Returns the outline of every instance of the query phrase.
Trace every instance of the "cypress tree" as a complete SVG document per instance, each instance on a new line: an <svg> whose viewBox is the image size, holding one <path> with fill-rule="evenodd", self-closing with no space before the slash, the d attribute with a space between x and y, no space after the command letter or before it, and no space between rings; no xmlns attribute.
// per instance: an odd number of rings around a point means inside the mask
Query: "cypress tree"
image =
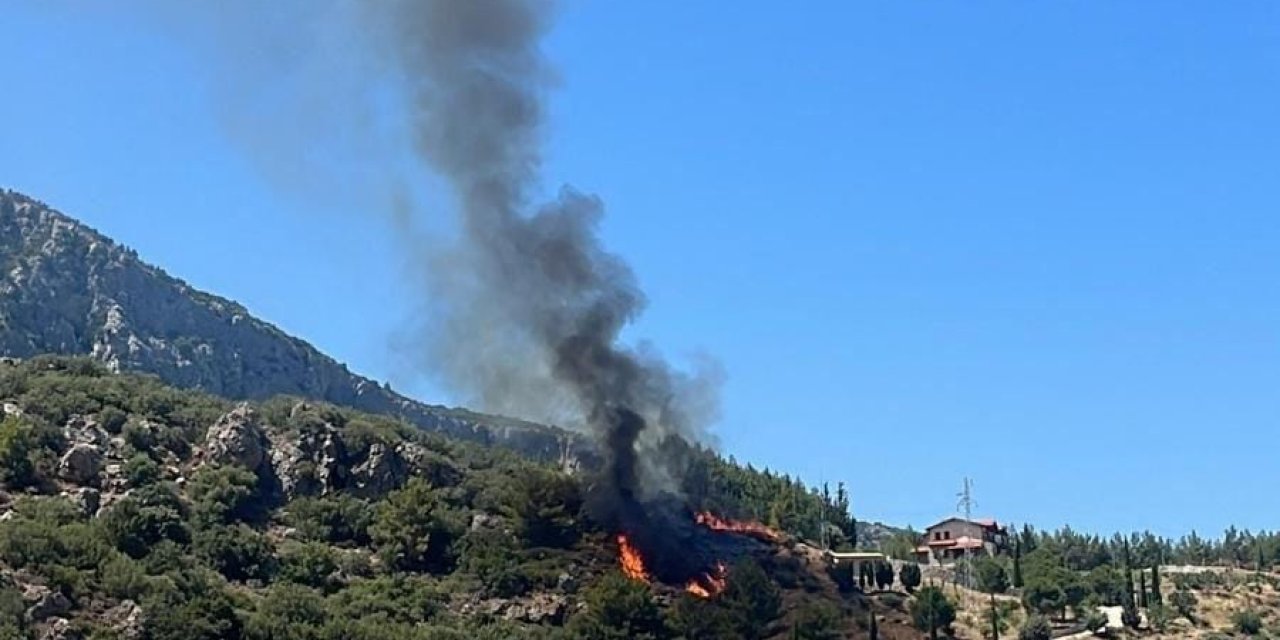
<svg viewBox="0 0 1280 640"><path fill-rule="evenodd" d="M1015 538L1013 561L1012 582L1012 586L1019 589L1023 587L1023 579L1021 567L1021 541Z"/></svg>
<svg viewBox="0 0 1280 640"><path fill-rule="evenodd" d="M1152 566L1151 573L1152 573L1151 584L1150 602L1155 605L1159 605L1163 604L1163 597L1161 591L1160 579L1159 560Z"/></svg>
<svg viewBox="0 0 1280 640"><path fill-rule="evenodd" d="M1141 618L1135 605L1135 596L1129 544L1126 539L1122 548L1123 571L1125 578L1125 590L1122 615L1122 620L1125 626L1136 629L1140 624Z"/></svg>
<svg viewBox="0 0 1280 640"><path fill-rule="evenodd" d="M1145 571L1139 570L1138 574L1139 576L1138 604L1139 608L1147 609L1149 604L1146 582L1146 575Z"/></svg>
<svg viewBox="0 0 1280 640"><path fill-rule="evenodd" d="M869 620L869 640L878 640L878 625L876 616L874 611L868 610Z"/></svg>
<svg viewBox="0 0 1280 640"><path fill-rule="evenodd" d="M999 614L996 607L996 602L994 597L994 593L990 593L990 601L991 611L990 615L992 627L991 631L992 635L991 636L992 640L999 640L1000 635L999 622Z"/></svg>

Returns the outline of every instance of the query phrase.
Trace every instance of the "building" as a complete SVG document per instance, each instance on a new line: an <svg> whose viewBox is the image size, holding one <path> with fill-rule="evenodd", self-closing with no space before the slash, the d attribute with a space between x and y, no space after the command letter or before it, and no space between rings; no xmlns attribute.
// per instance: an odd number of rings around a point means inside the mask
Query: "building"
<svg viewBox="0 0 1280 640"><path fill-rule="evenodd" d="M1007 529L992 519L967 520L960 517L953 517L943 520L927 528L921 545L915 549L919 563L930 564L948 563L962 557L967 553L975 555L995 555L1007 550L1008 538Z"/></svg>

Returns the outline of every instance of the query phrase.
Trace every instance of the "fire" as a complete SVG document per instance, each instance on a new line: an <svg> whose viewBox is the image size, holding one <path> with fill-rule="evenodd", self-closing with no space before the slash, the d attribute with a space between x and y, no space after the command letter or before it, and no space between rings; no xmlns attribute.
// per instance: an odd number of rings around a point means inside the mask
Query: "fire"
<svg viewBox="0 0 1280 640"><path fill-rule="evenodd" d="M708 512L701 512L696 515L696 522L712 530L741 533L764 539L773 542L781 541L781 535L776 531L760 523L737 521L720 517Z"/></svg>
<svg viewBox="0 0 1280 640"><path fill-rule="evenodd" d="M616 539L619 549L619 556L621 567L625 575L631 579L648 582L649 576L644 566L643 559L637 550L633 547L625 534L618 534Z"/></svg>
<svg viewBox="0 0 1280 640"><path fill-rule="evenodd" d="M699 579L690 580L686 586L686 591L698 597L707 598L717 595L725 588L726 582L725 575L727 571L723 563L718 563L714 574L705 574Z"/></svg>
<svg viewBox="0 0 1280 640"><path fill-rule="evenodd" d="M783 537L776 531L759 523L739 521L723 518L707 512L697 513L694 520L701 526L712 531L729 532L753 537L771 542L779 542ZM646 568L644 558L625 533L618 533L615 539L618 546L619 560L622 571L628 578L649 583L653 577ZM723 562L717 562L715 567L688 581L685 585L685 590L692 595L703 598L709 598L717 595L725 589L728 570Z"/></svg>

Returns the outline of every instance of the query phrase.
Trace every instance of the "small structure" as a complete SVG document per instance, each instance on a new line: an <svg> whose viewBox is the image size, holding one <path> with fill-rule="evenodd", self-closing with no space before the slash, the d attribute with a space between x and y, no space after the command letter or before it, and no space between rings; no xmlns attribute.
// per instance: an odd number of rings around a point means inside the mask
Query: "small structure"
<svg viewBox="0 0 1280 640"><path fill-rule="evenodd" d="M828 560L832 566L842 568L849 567L848 577L855 578L859 575L863 566L868 564L873 567L878 564L889 561L886 555L880 552L850 551L839 552L827 550L825 553Z"/></svg>
<svg viewBox="0 0 1280 640"><path fill-rule="evenodd" d="M923 543L915 549L919 563L925 564L940 564L952 562L968 554L981 555L997 555L1007 549L1008 539L1007 529L998 524L994 519L984 519L970 520L960 517L952 517L943 520L927 528Z"/></svg>

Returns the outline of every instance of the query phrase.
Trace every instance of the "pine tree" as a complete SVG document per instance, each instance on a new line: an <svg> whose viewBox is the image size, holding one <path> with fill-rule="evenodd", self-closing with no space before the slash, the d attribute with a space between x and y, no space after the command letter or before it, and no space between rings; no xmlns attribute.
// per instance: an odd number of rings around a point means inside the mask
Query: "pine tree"
<svg viewBox="0 0 1280 640"><path fill-rule="evenodd" d="M1012 582L1012 587L1019 589L1023 587L1023 579L1021 567L1021 543L1020 539L1015 538L1013 561Z"/></svg>

